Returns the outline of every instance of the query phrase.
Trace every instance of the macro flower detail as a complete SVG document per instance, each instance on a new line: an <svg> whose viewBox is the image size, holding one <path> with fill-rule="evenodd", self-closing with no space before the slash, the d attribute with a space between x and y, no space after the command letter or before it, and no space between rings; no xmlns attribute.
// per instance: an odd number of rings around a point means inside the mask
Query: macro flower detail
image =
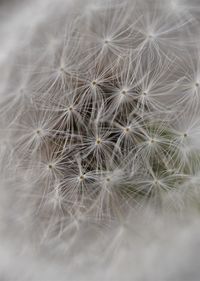
<svg viewBox="0 0 200 281"><path fill-rule="evenodd" d="M63 251L66 244L66 252L76 248L76 241L80 240L81 233L87 233L87 229L93 229L106 237L109 228L114 237L106 252L109 257L109 249L114 249L118 241L123 244L122 236L128 239L133 231L130 222L137 217L137 213L144 214L150 210L156 213L175 212L179 209L183 214L188 207L197 210L199 205L200 145L200 85L199 8L195 10L196 1L190 1L133 0L100 0L69 3L62 0L54 2L49 0L40 5L40 13L35 19L31 19L23 40L16 39L16 48L12 47L8 53L0 62L1 71L5 70L0 88L0 124L1 128L0 151L0 170L2 194L8 194L10 209L8 213L2 214L2 220L11 220L22 233L32 233L29 240Z"/></svg>

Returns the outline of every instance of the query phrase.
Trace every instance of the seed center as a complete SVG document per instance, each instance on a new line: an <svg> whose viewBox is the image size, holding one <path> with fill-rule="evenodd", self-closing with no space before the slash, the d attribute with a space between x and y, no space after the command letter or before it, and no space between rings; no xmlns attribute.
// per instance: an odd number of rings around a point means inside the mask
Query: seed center
<svg viewBox="0 0 200 281"><path fill-rule="evenodd" d="M96 141L96 144L100 144L101 143L101 139L98 138Z"/></svg>
<svg viewBox="0 0 200 281"><path fill-rule="evenodd" d="M124 95L128 94L127 93L126 89L125 91L124 89L121 93Z"/></svg>
<svg viewBox="0 0 200 281"><path fill-rule="evenodd" d="M80 175L80 181L83 181L85 177L83 176L85 175Z"/></svg>

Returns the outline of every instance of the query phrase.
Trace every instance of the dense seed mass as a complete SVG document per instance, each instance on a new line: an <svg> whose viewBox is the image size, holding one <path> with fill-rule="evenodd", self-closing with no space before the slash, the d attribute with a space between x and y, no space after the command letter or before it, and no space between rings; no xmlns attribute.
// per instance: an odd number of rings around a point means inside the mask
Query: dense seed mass
<svg viewBox="0 0 200 281"><path fill-rule="evenodd" d="M92 217L92 221L114 220L118 221L139 205L152 204L160 208L167 197L175 190L182 195L182 189L186 194L191 181L200 171L200 147L198 143L200 132L199 103L200 93L198 79L200 75L200 55L198 47L190 38L197 32L196 23L191 14L182 11L179 15L164 3L156 1L132 1L99 1L94 9L89 0L82 12L78 11L72 15L63 13L53 28L47 24L52 15L48 16L32 34L30 51L27 46L18 54L19 63L10 68L9 86L6 90L13 91L12 98L8 97L3 98L0 111L2 123L6 131L6 150L10 152L10 164L4 175L12 174L12 182L18 179L24 195L17 198L21 205L29 198L33 198L30 210L25 216L35 223L35 212L45 230L53 222L54 234L62 230L64 222L70 219L82 220L83 217ZM20 73L20 66L26 70L26 77ZM13 79L13 73L19 73L19 79ZM42 38L44 28L46 37Z"/></svg>

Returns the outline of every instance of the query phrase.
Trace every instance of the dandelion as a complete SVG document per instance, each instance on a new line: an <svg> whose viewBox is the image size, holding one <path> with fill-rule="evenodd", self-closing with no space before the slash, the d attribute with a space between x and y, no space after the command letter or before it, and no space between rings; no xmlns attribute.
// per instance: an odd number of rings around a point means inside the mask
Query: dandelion
<svg viewBox="0 0 200 281"><path fill-rule="evenodd" d="M186 2L172 1L165 3L158 1L125 1L121 4L118 0L77 2L67 9L65 1L58 0L36 25L23 48L13 51L16 57L16 63L8 66L8 87L3 86L0 107L1 139L0 143L2 180L2 189L6 189L8 182L17 199L13 201L13 210L20 214L20 220L38 230L39 240L49 244L52 239L56 243L69 239L68 248L74 247L79 236L80 232L95 225L95 229L114 224L120 225L133 213L140 208L145 209L152 208L157 211L165 210L166 202L183 206L190 188L195 190L197 195L200 166L199 138L200 134L199 103L200 94L199 49L194 38L198 37L198 18ZM123 226L116 235L117 239L125 232ZM60 16L55 19L54 7ZM8 154L8 159L5 165L5 158Z"/></svg>

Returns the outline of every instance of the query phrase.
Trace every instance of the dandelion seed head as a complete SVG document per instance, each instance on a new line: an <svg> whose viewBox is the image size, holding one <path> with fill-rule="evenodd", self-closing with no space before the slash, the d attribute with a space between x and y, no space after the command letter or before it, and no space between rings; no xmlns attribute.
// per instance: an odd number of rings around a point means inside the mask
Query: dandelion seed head
<svg viewBox="0 0 200 281"><path fill-rule="evenodd" d="M53 20L56 13L49 12L32 31L27 40L28 47L18 48L13 52L17 63L10 63L1 96L0 119L4 144L9 157L6 164L2 163L5 183L10 174L16 183L17 196L24 207L31 197L30 211L25 212L21 220L37 223L41 219L41 229L46 229L42 236L55 235L63 238L70 228L81 229L88 216L94 223L109 224L111 220L120 223L134 210L140 205L145 208L145 204L153 206L158 197L161 209L166 197L175 201L171 195L175 189L178 195L183 193L181 186L196 184L188 181L200 173L200 155L199 140L200 136L199 99L199 51L193 38L198 38L196 33L198 21L191 9L187 9L187 2L173 1L164 4L159 1L126 1L122 3L116 0L93 2L89 0L83 4L78 1L68 10L64 1L59 0L53 7L63 6L63 10L58 20ZM23 196L19 196L21 186L29 186L21 191Z"/></svg>

